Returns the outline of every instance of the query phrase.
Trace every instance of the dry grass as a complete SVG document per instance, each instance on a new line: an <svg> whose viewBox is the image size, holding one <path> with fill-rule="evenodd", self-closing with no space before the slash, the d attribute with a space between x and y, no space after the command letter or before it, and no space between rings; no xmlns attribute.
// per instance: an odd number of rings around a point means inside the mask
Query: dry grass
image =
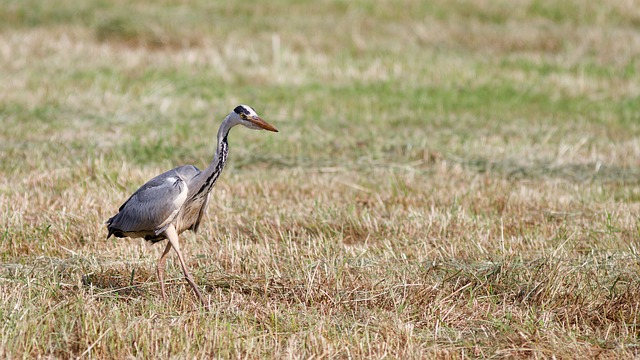
<svg viewBox="0 0 640 360"><path fill-rule="evenodd" d="M225 3L167 1L138 3L60 0L55 3L0 1L0 202L0 357L186 358L215 357L447 358L484 357L628 358L640 356L640 268L638 243L640 203L640 94L638 69L640 9L635 2L469 1L293 2L289 1ZM169 260L168 300L161 302L154 267L162 247L144 245L141 240L105 240L104 221L130 193L153 175L182 163L202 167L209 161L219 120L237 103L248 103L282 131L276 135L233 129L229 164L214 191L207 217L198 234L185 233L181 238L188 263L212 306L209 312L199 307L173 258Z"/></svg>

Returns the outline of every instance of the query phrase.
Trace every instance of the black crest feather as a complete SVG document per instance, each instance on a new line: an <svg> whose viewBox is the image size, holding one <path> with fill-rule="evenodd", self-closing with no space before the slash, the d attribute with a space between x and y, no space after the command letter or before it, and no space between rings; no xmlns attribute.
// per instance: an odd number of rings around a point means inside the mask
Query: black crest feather
<svg viewBox="0 0 640 360"><path fill-rule="evenodd" d="M238 114L238 115L242 114L247 115L251 114L250 113L244 106L240 105L235 108L234 107L234 112Z"/></svg>

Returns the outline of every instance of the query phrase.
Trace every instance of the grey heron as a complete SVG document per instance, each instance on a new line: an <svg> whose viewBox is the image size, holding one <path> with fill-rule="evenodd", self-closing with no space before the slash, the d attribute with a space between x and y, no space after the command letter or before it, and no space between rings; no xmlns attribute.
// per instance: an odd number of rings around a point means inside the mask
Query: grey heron
<svg viewBox="0 0 640 360"><path fill-rule="evenodd" d="M217 134L217 145L215 155L208 167L202 171L192 165L180 166L154 177L139 188L120 207L118 213L106 221L108 236L142 238L153 243L168 239L167 244L157 264L157 274L161 289L163 299L166 298L164 279L165 260L172 247L177 254L184 276L203 305L207 305L185 264L179 245L179 235L186 230L197 231L208 203L210 193L225 165L228 153L228 134L231 128L237 125L243 125L251 129L278 132L276 128L262 119L252 107L245 105L239 105L230 112L221 124Z"/></svg>

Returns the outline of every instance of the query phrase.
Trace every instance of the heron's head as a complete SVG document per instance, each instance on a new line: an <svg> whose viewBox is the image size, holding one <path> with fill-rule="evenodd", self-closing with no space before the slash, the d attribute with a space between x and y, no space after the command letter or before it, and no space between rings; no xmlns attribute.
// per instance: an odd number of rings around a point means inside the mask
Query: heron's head
<svg viewBox="0 0 640 360"><path fill-rule="evenodd" d="M229 115L233 121L251 129L260 130L264 129L269 131L278 132L276 128L270 124L264 121L255 111L252 107L245 105L238 105Z"/></svg>

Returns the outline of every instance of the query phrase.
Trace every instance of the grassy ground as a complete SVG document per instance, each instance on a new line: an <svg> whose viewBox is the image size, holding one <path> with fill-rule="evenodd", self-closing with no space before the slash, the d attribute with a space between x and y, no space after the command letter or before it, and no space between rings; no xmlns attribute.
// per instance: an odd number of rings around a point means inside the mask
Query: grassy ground
<svg viewBox="0 0 640 360"><path fill-rule="evenodd" d="M200 1L1 1L0 9L0 356L4 357L251 357L404 357L628 357L640 355L639 211L640 207L640 5L636 1L536 0L500 1L246 1L237 3ZM154 175L183 163L204 167L212 157L216 130L222 118L238 103L248 103L281 131L276 134L238 129L231 131L229 164L213 192L208 214L198 234L184 233L181 239L188 264L211 305L211 312L202 309L184 281L174 256L169 257L168 301L162 301L154 271L162 246L148 246L138 239L108 239L103 223L134 190Z"/></svg>

